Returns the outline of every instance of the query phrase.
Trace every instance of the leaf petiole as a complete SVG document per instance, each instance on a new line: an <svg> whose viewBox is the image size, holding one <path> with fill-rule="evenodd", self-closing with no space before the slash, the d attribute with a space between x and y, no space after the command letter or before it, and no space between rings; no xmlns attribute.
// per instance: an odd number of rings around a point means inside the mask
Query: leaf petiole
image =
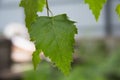
<svg viewBox="0 0 120 80"><path fill-rule="evenodd" d="M49 7L48 0L46 0L46 9L47 9L47 16L50 17L50 14L51 14L51 16L53 16L53 14ZM51 13L49 14L49 13Z"/></svg>

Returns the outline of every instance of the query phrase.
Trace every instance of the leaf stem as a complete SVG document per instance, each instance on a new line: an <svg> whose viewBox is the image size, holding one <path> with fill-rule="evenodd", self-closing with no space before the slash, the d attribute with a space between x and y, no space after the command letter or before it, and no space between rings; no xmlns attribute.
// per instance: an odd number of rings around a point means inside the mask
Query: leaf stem
<svg viewBox="0 0 120 80"><path fill-rule="evenodd" d="M47 12L47 16L49 16L49 9L48 0L46 0L46 6Z"/></svg>
<svg viewBox="0 0 120 80"><path fill-rule="evenodd" d="M47 16L50 16L50 14L53 16L53 14L49 7L48 0L46 0L46 9L47 9ZM49 14L49 13L51 13Z"/></svg>

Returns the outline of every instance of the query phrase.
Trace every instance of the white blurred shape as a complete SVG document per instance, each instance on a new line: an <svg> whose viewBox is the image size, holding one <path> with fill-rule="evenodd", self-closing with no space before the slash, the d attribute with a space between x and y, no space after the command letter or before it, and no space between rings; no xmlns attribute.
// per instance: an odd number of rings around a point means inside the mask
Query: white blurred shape
<svg viewBox="0 0 120 80"><path fill-rule="evenodd" d="M12 41L13 46L12 47L12 56L11 56L14 61L17 62L26 62L31 61L32 54L35 50L35 46L33 42L30 41L29 35L27 29L24 25L17 23L11 23L13 24L9 24L8 27L7 25L4 31L4 36Z"/></svg>
<svg viewBox="0 0 120 80"><path fill-rule="evenodd" d="M28 32L25 26L21 24L15 23L11 23L13 24L10 24L6 27L4 31L4 36L5 34L6 38L10 39L12 41L13 47L12 46L13 49L12 56L11 56L14 61L17 62L27 62L31 60L32 54L35 50L35 46L33 42L30 41ZM47 60L45 61L51 62L50 58L45 56L43 52L41 52L40 54L40 58L43 60Z"/></svg>
<svg viewBox="0 0 120 80"><path fill-rule="evenodd" d="M13 45L27 51L34 52L35 50L35 48L34 43L31 42L24 38L22 38L18 36L17 36L13 38L12 37L12 41Z"/></svg>
<svg viewBox="0 0 120 80"><path fill-rule="evenodd" d="M8 25L7 25L3 32L3 34L4 34L6 38L10 39L16 36L19 36L24 38L29 39L29 35L26 27L24 27L26 26L18 23L12 23Z"/></svg>

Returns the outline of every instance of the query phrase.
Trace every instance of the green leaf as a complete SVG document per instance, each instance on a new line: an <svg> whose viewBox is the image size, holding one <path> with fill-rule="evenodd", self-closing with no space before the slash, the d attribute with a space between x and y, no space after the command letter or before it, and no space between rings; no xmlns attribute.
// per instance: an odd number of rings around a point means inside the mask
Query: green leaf
<svg viewBox="0 0 120 80"><path fill-rule="evenodd" d="M37 54L41 52L42 51L44 52L45 56L50 58L53 63L55 63L55 64L63 73L67 75L67 73L68 75L71 68L72 56L73 51L74 51L73 47L74 41L74 37L77 32L76 26L75 26L73 21L70 21L66 15L67 14L61 14L63 15L59 15L52 17L42 16L38 18L36 22L34 22L30 28L30 35L32 39L35 43L37 53L35 52L33 55L33 59L34 67L36 67L36 61L37 62L38 62L37 64L40 64L39 63L38 59L34 58L37 56L40 56L35 54Z"/></svg>
<svg viewBox="0 0 120 80"><path fill-rule="evenodd" d="M27 28L28 27L30 27L32 22L36 20L35 19L38 17L37 13L38 11L42 12L45 4L47 2L44 0L21 0L20 6L23 7L24 7L25 17L26 15L25 20Z"/></svg>
<svg viewBox="0 0 120 80"><path fill-rule="evenodd" d="M120 4L118 4L116 8L116 12L118 15L120 19Z"/></svg>
<svg viewBox="0 0 120 80"><path fill-rule="evenodd" d="M91 9L93 14L95 17L96 21L98 21L101 11L103 7L107 0L84 0L86 4L88 4L90 9Z"/></svg>

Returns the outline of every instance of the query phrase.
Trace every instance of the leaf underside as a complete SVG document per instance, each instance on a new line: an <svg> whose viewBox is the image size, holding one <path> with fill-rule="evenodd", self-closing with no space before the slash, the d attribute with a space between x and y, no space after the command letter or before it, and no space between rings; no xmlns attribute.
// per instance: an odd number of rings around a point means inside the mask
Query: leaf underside
<svg viewBox="0 0 120 80"><path fill-rule="evenodd" d="M92 10L92 12L95 17L96 21L98 21L101 11L103 7L107 0L84 0L85 3L89 5L90 10Z"/></svg>
<svg viewBox="0 0 120 80"><path fill-rule="evenodd" d="M63 73L67 75L67 73L68 75L71 68L72 56L74 50L73 48L74 40L74 36L77 32L76 26L75 26L73 21L70 21L66 15L67 14L60 14L62 15L58 15L53 17L42 16L37 19L32 25L29 29L30 33L30 35L33 41L35 42L36 50L33 54L33 63L35 68L36 68L40 61L39 57L38 57L40 52L43 51L46 57L49 57L54 64L55 62L55 64Z"/></svg>

